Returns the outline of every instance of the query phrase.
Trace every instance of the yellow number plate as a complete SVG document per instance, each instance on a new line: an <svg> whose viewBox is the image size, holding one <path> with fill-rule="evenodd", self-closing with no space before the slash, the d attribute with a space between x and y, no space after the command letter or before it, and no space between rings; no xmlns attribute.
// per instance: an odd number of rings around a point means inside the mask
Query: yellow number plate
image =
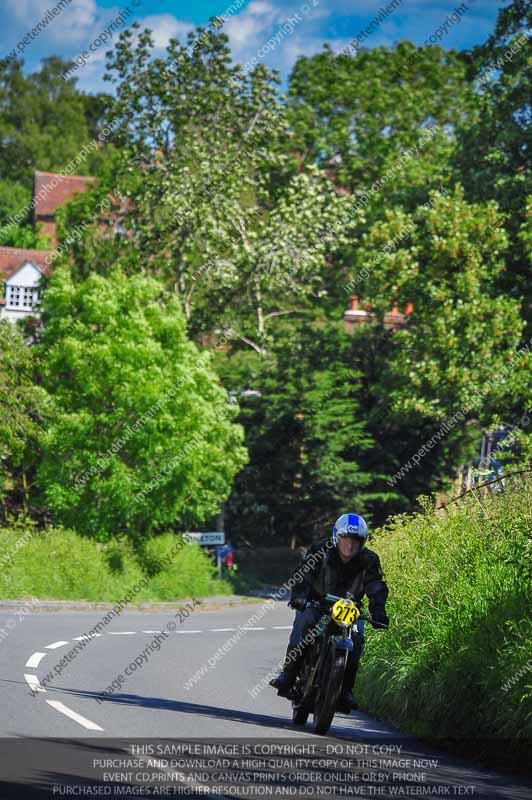
<svg viewBox="0 0 532 800"><path fill-rule="evenodd" d="M352 600L337 600L332 609L332 617L337 624L345 626L353 625L358 618L360 614L359 610Z"/></svg>

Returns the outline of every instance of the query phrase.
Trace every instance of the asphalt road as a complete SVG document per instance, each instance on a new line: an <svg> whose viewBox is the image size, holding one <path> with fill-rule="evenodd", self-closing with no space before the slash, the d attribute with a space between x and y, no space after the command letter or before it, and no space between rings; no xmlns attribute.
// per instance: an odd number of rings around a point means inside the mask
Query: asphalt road
<svg viewBox="0 0 532 800"><path fill-rule="evenodd" d="M288 781L285 796L354 796L350 791L369 797L416 796L465 796L488 799L531 800L532 784L522 777L481 767L425 745L364 714L337 715L326 739L312 735L311 727L295 728L291 722L291 705L265 683L284 653L293 615L285 604L277 604L259 618L252 618L262 606L248 605L209 611L196 609L184 621L166 613L138 613L126 610L83 646L79 638L103 618L104 612L38 612L23 616L0 610L0 798L87 796L96 796L96 787L107 789L98 796L178 796L175 778L168 773L171 762L155 764L166 772L172 793L153 794L146 776L110 765L105 781L100 767L108 756L123 757L146 752L132 749L134 743L159 740L235 740L257 750L256 742L284 744L284 753L296 758L301 745L316 747L313 755L353 759L342 764L322 761L319 776L295 762L275 765L279 774L277 788ZM269 796L256 789L255 795L239 784L233 771L233 784L226 775L224 793L211 796L240 797ZM351 780L331 779L326 770L348 766ZM143 783L145 794L106 792L120 786L130 786ZM187 786L196 787L198 796L209 796L198 772ZM428 791L404 793L406 786L420 786ZM238 765L241 774L253 762L242 760ZM354 766L367 777L355 781ZM368 631L367 646L371 645L373 631ZM68 786L85 788L68 792ZM70 663L61 660L70 652ZM71 655L77 644L80 651Z"/></svg>

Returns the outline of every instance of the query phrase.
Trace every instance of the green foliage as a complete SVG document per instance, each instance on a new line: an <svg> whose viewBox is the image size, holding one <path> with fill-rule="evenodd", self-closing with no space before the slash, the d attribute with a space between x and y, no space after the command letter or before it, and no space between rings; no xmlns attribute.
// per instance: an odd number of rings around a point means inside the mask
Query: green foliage
<svg viewBox="0 0 532 800"><path fill-rule="evenodd" d="M39 350L43 355L43 383L53 400L58 416L42 435L43 458L37 474L45 501L61 522L89 535L106 538L119 532L139 538L175 523L192 524L215 513L229 492L233 478L246 461L241 429L232 422L233 413L211 367L209 354L200 352L187 338L180 303L153 278L138 276L127 279L117 268L106 277L95 274L75 286L68 271L57 269L47 288L43 305L44 330Z"/></svg>
<svg viewBox="0 0 532 800"><path fill-rule="evenodd" d="M7 220L11 215L16 213L28 205L31 199L31 192L27 187L16 181L8 180L0 180L0 222ZM0 230L2 237L2 244L7 244L4 240L4 231Z"/></svg>
<svg viewBox="0 0 532 800"><path fill-rule="evenodd" d="M8 321L0 319L0 499L5 517L8 505L28 507L35 466L39 454L38 439L42 430L43 422L49 412L46 393L34 381L34 355L31 349L25 342L21 333Z"/></svg>
<svg viewBox="0 0 532 800"><path fill-rule="evenodd" d="M468 114L473 105L472 89L467 80L465 65L457 54L435 47L417 49L409 42L400 42L396 47L362 50L355 55L335 54L328 48L313 57L299 57L291 76L289 91L291 121L295 130L297 143L305 157L327 165L334 180L358 193L366 190L400 158L404 151L417 145L420 130L433 124L441 128L441 133L421 157L414 160L404 178L387 186L386 199L380 196L380 202L421 202L430 188L436 188L449 174L448 159L451 145L448 132Z"/></svg>
<svg viewBox="0 0 532 800"><path fill-rule="evenodd" d="M125 207L122 222L130 235L121 239L120 259L128 271L148 270L160 276L180 295L186 316L194 333L212 332L214 326L260 351L267 345L267 334L279 316L310 305L310 297L319 291L327 255L346 243L353 216L350 200L338 197L322 174L310 165L299 171L292 153L288 120L277 90L278 77L261 66L249 73L231 65L226 35L200 29L190 35L187 47L172 39L163 58L152 58L154 43L149 30L135 38L131 29L122 33L119 47L109 62L108 78L119 83L111 120L122 149L107 189L118 189L132 200ZM93 247L93 228L88 234L89 250ZM80 257L89 263L84 246ZM138 254L150 253L149 258L141 260Z"/></svg>
<svg viewBox="0 0 532 800"><path fill-rule="evenodd" d="M477 108L473 119L467 124L461 124L458 134L455 164L469 198L477 200L496 199L501 209L507 213L506 224L512 243L507 259L507 269L502 278L502 286L506 294L515 297L524 294L526 301L522 310L530 328L532 322L530 313L531 303L529 253L520 244L518 233L526 214L526 198L532 191L532 158L530 144L532 134L530 88L532 81L532 48L530 34L532 27L532 8L528 0L514 0L500 10L494 31L483 45L477 47L469 55L472 65L472 77L477 88Z"/></svg>
<svg viewBox="0 0 532 800"><path fill-rule="evenodd" d="M0 229L0 245L3 246L27 249L50 249L50 241L49 237L42 233L34 230L33 226L21 226L12 224Z"/></svg>
<svg viewBox="0 0 532 800"><path fill-rule="evenodd" d="M531 603L531 486L529 480L479 502L474 498L451 507L448 514L430 512L394 518L372 541L380 556L391 591L388 603L391 620L390 631L369 637L356 688L366 709L420 736L474 741L479 748L489 748L488 740L494 736L494 750L501 738L513 741L513 753L497 754L509 760L523 756L532 733L530 707L532 696L531 672L525 669L532 642Z"/></svg>
<svg viewBox="0 0 532 800"><path fill-rule="evenodd" d="M164 601L231 593L227 582L213 579L213 564L197 545L187 545L170 559L169 555L176 544L176 536L169 533L150 541L145 548L152 560L139 557L126 538L112 539L104 545L94 542L70 530L55 528L38 531L28 521L20 520L15 525L0 530L0 551L9 556L0 574L0 597L7 599L20 599L29 598L108 602L120 601L132 591L134 586L149 578L148 582L133 597L132 604L144 601Z"/></svg>
<svg viewBox="0 0 532 800"><path fill-rule="evenodd" d="M324 528L349 506L371 517L380 504L397 497L386 486L381 468L373 457L377 445L366 427L361 372L353 366L353 340L336 326L323 328L302 324L285 328L284 337L278 337L272 351L265 357L242 352L220 357L219 369L226 385L235 390L250 389L261 392L261 398L241 399L241 418L246 430L251 462L237 478L227 511L231 535L253 542L263 537L296 536L306 542L321 534Z"/></svg>
<svg viewBox="0 0 532 800"><path fill-rule="evenodd" d="M222 594L227 594L232 591L226 581L221 581L216 578L217 570L213 559L207 555L202 547L195 545L188 545L176 554L171 553L175 546L175 536L171 534L165 534L147 540L143 553L142 561L148 568L148 575L150 570L156 572L150 582L149 595L152 599L167 600L173 600L178 596L184 598ZM164 569L157 571L157 564L164 564Z"/></svg>
<svg viewBox="0 0 532 800"><path fill-rule="evenodd" d="M32 190L34 170L57 171L75 157L94 132L95 117L104 110L106 104L96 99L90 99L75 88L76 80L63 80L62 75L68 64L55 55L43 59L40 71L28 74L23 73L21 62L10 60L2 64L0 71L0 162L2 166L2 178L20 184L27 192ZM90 174L94 172L101 160L101 155L96 153L83 164L83 174Z"/></svg>
<svg viewBox="0 0 532 800"><path fill-rule="evenodd" d="M141 538L174 523L189 524L215 513L245 461L240 436L208 360L186 338L227 353L218 358L219 373L229 389L259 388L263 399L240 404L252 461L237 480L228 508L228 521L238 538L318 536L338 511L355 506L377 522L412 505L418 494L448 489L459 465L473 454L483 426L523 419L531 404L529 311L532 243L530 220L530 74L530 4L515 0L501 10L494 33L482 47L462 53L407 43L335 56L330 49L295 64L286 99L279 92L280 76L260 65L248 73L233 63L227 37L214 25L191 32L185 43L173 38L162 55L149 31L125 30L106 67L115 95L86 96L61 77L65 64L55 57L44 61L40 72L25 76L16 61L2 67L0 220L25 201L33 168L58 170L97 132L103 116L112 129L113 146L100 147L85 167L97 171L99 183L57 212L59 240L64 252L53 262L58 275L48 287L38 375L52 396L57 417L43 432L42 499L62 521L103 539L116 530ZM372 302L375 320L346 337L337 330L351 291ZM388 481L452 414L463 411L463 419L391 490ZM393 333L382 328L383 315L394 301L415 304L405 329ZM24 226L2 233L1 244L43 247L43 240ZM163 403L142 427L112 451L117 439L163 398ZM165 398L174 381L183 379L183 391L169 403ZM532 451L531 436L520 434L521 457Z"/></svg>
<svg viewBox="0 0 532 800"><path fill-rule="evenodd" d="M404 306L408 300L413 302L414 312L407 328L395 335L395 354L383 379L391 386L392 398L399 413L414 411L440 418L473 404L475 412L483 411L486 422L504 393L509 394L506 381L502 389L486 380L505 368L519 341L522 329L518 302L498 293L497 279L504 266L503 257L508 245L501 218L493 202L484 206L467 203L459 186L451 196L433 192L428 203L409 215L398 209L388 212L384 221L375 224L363 238L362 245L357 251L359 284L364 295L374 303L377 312L382 315L389 307L390 293ZM404 230L408 233L390 252L386 245Z"/></svg>

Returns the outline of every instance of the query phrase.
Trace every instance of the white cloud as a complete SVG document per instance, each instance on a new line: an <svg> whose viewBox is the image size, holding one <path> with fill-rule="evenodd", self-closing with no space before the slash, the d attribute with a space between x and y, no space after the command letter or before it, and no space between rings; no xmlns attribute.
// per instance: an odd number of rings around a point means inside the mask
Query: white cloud
<svg viewBox="0 0 532 800"><path fill-rule="evenodd" d="M50 20L46 26L41 32L40 37L50 43L60 43L67 46L84 41L90 31L98 27L98 22L102 25L107 16L113 16L120 12L118 8L106 10L103 16L97 5L96 0L72 0L69 6L64 6L59 15ZM4 0L7 4L9 11L9 36L18 40L45 18L46 12L55 5L51 0ZM13 41L12 47L17 43Z"/></svg>
<svg viewBox="0 0 532 800"><path fill-rule="evenodd" d="M324 38L320 31L322 20L331 13L331 9L318 2L313 7L314 0L286 6L275 5L263 0L253 0L240 14L229 17L225 22L224 30L229 36L234 61L245 64L255 57L259 61L285 69L291 68L297 55L304 54L308 55L321 50ZM277 34L279 40L269 49L270 55L258 56L259 52L269 40L275 39ZM284 32L281 37L280 31L286 23L290 24L293 32Z"/></svg>
<svg viewBox="0 0 532 800"><path fill-rule="evenodd" d="M249 3L246 10L248 14L255 15L261 15L273 12L275 12L275 7L271 4L267 2L263 2L262 0L254 0L254 2Z"/></svg>
<svg viewBox="0 0 532 800"><path fill-rule="evenodd" d="M239 13L227 15L224 9L230 8L232 0L225 0L219 4L219 13L225 16L224 31L229 36L233 60L244 65L254 58L270 67L277 67L288 73L299 55L309 56L321 51L326 40L335 52L340 52L357 32L347 37L345 24L351 18L350 32L355 16L360 22L360 30L364 18L369 22L386 3L382 0L289 0L285 5L279 0L252 0ZM34 69L39 59L51 53L58 53L65 58L76 58L127 6L127 0L115 0L116 5L105 9L98 6L99 0L73 0L23 51L23 56ZM398 39L409 38L421 43L453 9L455 0L405 0L366 42L366 46L391 45ZM58 0L0 0L4 12L0 32L0 56L7 55L44 16L47 10L56 4ZM136 19L152 30L156 49L161 51L174 36L185 44L187 34L194 26L170 13L142 15L149 11L149 0L145 0L124 25L129 25ZM453 27L443 43L444 47L460 46L462 41L470 40L474 30L487 31L493 26L484 16L497 0L484 0L471 5L471 10L459 25ZM107 43L91 55L86 66L77 73L81 88L92 91L110 88L101 81L105 60L105 52L113 47L119 36L118 30ZM298 21L285 25L289 19Z"/></svg>
<svg viewBox="0 0 532 800"><path fill-rule="evenodd" d="M171 38L179 38L181 43L186 42L186 34L195 27L189 23L184 22L169 14L160 14L142 18L142 28L149 28L153 33L153 37L156 48L165 48Z"/></svg>

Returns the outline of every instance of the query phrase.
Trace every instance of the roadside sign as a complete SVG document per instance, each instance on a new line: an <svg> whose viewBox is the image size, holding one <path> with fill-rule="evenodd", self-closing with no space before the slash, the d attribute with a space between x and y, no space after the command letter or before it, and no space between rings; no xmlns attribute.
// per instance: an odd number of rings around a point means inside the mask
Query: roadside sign
<svg viewBox="0 0 532 800"><path fill-rule="evenodd" d="M184 537L196 542L200 545L212 546L215 545L221 545L225 544L225 532L195 532L184 534Z"/></svg>

